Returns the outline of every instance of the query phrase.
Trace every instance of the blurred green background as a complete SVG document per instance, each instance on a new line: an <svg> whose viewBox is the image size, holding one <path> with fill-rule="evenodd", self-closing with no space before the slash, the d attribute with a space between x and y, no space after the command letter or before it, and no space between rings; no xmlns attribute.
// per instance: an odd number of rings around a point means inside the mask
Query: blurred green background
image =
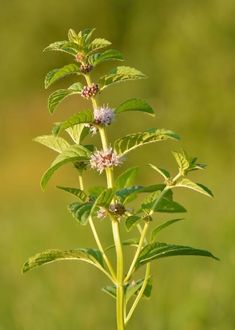
<svg viewBox="0 0 235 330"><path fill-rule="evenodd" d="M124 53L127 64L138 68L149 76L148 80L128 83L111 88L102 95L102 100L114 107L129 97L140 97L146 99L156 110L157 115L155 119L137 114L126 114L117 119L113 127L113 137L154 126L173 129L183 137L180 143L164 143L146 147L128 157L127 165L140 164L139 183L157 183L161 179L154 173L145 171L144 163L151 162L165 168L174 169L174 162L170 151L182 147L208 164L206 171L194 174L194 178L210 187L215 192L215 199L211 200L192 192L184 191L177 194L177 198L189 211L184 222L163 232L160 237L163 242L187 244L208 249L221 258L220 263L201 258L170 258L159 262L153 267L154 287L151 301L143 301L129 327L130 330L144 329L159 330L235 330L234 298L235 294L235 237L234 178L235 158L234 154L235 86L235 0L146 0L111 0L29 1L12 0L1 2L0 27L1 43L0 64L1 136L0 173L1 177L0 238L0 330L68 330L86 329L107 330L114 329L114 301L99 290L106 283L103 277L87 265L75 262L59 263L44 267L22 276L19 271L26 258L46 248L71 248L95 245L87 228L80 227L67 212L66 205L73 199L55 188L56 184L76 185L76 173L69 166L59 171L51 181L46 192L42 193L39 186L40 177L53 158L53 153L32 142L33 137L50 132L52 122L59 121L80 108L86 108L88 104L75 97L65 101L52 119L45 108L49 92L43 90L43 79L48 70L70 62L69 55L52 53L42 54L42 49L53 41L65 39L68 28L78 30L88 27L97 27L96 35L112 40L113 46ZM100 222L98 227L108 244L111 240L110 228L106 222ZM88 173L86 177L87 185L104 180L104 176ZM106 72L113 64L99 67L100 73ZM56 86L67 86L69 81L63 81Z"/></svg>

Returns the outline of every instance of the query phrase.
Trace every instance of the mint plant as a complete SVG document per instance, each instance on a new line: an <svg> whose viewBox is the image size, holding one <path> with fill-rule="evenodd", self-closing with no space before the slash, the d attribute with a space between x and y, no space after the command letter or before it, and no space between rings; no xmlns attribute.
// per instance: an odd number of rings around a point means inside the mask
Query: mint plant
<svg viewBox="0 0 235 330"><path fill-rule="evenodd" d="M197 158L188 156L185 151L173 151L178 171L173 176L166 170L152 164L148 164L154 178L161 177L161 182L148 185L136 184L135 179L138 170L137 166L128 168L116 177L114 173L115 168L121 166L127 162L127 156L131 151L151 143L162 142L168 140L179 140L179 135L170 130L153 128L137 133L132 133L118 139L112 143L107 138L107 127L111 126L116 117L125 112L139 111L154 117L154 109L145 101L138 98L131 98L117 106L112 105L100 104L98 98L99 94L114 84L120 83L130 80L143 79L147 77L140 71L128 66L117 66L98 80L92 81L92 75L97 66L109 61L123 61L123 57L120 52L114 49L103 50L112 44L107 40L102 38L91 39L95 29L87 29L77 33L70 28L68 35L68 40L52 43L44 50L64 52L72 56L72 63L51 71L45 77L45 88L49 87L60 79L73 75L78 80L67 88L54 91L48 98L48 107L50 114L54 113L58 107L67 97L75 94L87 100L91 104L89 109L77 112L66 120L55 124L51 134L38 137L34 140L53 150L58 154L50 166L42 176L41 183L43 191L54 172L69 162L76 169L80 186L70 187L58 186L58 188L75 196L76 200L68 206L69 213L83 226L90 226L97 248L79 248L67 250L51 249L37 254L29 259L23 266L23 273L42 265L61 260L78 260L86 262L100 270L107 278L109 282L102 290L116 300L116 310L117 330L125 329L141 299L145 297L150 297L152 286L151 262L165 257L185 255L202 256L218 259L208 251L183 245L176 245L164 243L159 240L160 231L173 224L180 222L183 218L179 217L160 222L160 213L183 213L187 210L173 199L173 193L175 189L184 188L193 190L209 197L213 196L211 191L203 185L195 182L188 178L192 171L205 169L205 165L197 162ZM84 173L91 170L106 176L106 186L98 187L86 187L84 183ZM96 223L102 219L104 225L111 227L114 245L107 247L96 230ZM85 138L96 134L100 136L102 148L86 143ZM134 248L134 253L130 265L126 261L128 247ZM122 226L132 237L127 240L122 240L120 232ZM112 264L110 255L115 250L116 266ZM143 267L143 278L136 277L136 272ZM60 135L67 134L67 140ZM138 237L132 236L137 231ZM138 204L133 202L138 198Z"/></svg>

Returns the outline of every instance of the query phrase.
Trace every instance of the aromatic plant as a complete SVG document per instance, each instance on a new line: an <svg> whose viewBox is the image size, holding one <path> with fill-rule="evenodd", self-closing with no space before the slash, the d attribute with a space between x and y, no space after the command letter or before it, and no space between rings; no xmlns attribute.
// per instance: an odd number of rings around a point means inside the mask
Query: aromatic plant
<svg viewBox="0 0 235 330"><path fill-rule="evenodd" d="M117 330L125 329L142 297L150 297L152 286L151 262L165 257L187 255L210 257L216 259L209 251L182 245L169 244L159 241L160 231L184 219L180 217L174 217L164 222L160 222L160 214L165 213L171 215L175 213L183 213L187 210L173 199L174 190L180 188L190 189L209 197L213 197L211 191L203 185L195 182L188 178L192 171L205 169L205 165L197 162L197 158L191 157L184 151L174 151L173 155L175 159L177 171L176 175L172 175L166 170L152 164L148 164L148 171L152 171L153 182L157 176L161 177L161 182L148 185L136 184L135 179L138 170L137 166L126 169L118 176L113 175L115 168L120 166L127 161L127 157L130 152L151 143L162 142L168 140L179 140L179 136L173 130L153 128L137 133L132 133L118 139L112 143L107 138L107 127L111 126L116 116L120 116L125 112L138 111L154 117L154 109L145 101L138 98L131 98L117 106L100 104L97 96L112 85L130 80L143 79L147 77L140 71L128 66L117 66L98 80L93 81L91 77L94 70L104 62L113 61L123 61L123 57L120 52L114 49L103 50L112 44L108 40L101 38L92 39L94 29L87 29L77 33L70 29L68 33L68 40L52 43L44 51L57 51L66 53L72 57L72 63L51 71L45 77L45 88L49 87L60 79L72 75L78 80L67 88L54 91L48 98L48 107L50 114L54 113L58 107L67 97L75 94L87 100L90 108L77 112L66 120L55 124L50 135L39 136L34 140L57 152L57 156L42 177L41 184L43 191L52 176L59 168L68 163L72 164L77 171L79 187L58 186L58 188L75 196L76 200L68 206L68 210L78 223L84 226L88 225L94 237L97 248L79 248L67 250L51 249L37 254L29 259L23 266L23 273L42 265L61 260L78 260L86 262L100 270L107 278L109 282L102 290L116 300L116 310ZM84 183L84 173L91 170L106 176L106 186L86 187ZM105 226L110 226L113 238L113 245L107 247L96 230L96 223L102 219ZM100 136L102 148L84 142L86 138L97 134ZM120 232L122 226L131 237L127 240L122 240ZM116 267L112 263L111 254L115 251ZM129 265L126 259L133 254L132 260ZM67 140L61 134L67 134ZM140 278L135 276L143 274ZM134 202L138 197L138 203ZM137 232L139 238L135 238Z"/></svg>

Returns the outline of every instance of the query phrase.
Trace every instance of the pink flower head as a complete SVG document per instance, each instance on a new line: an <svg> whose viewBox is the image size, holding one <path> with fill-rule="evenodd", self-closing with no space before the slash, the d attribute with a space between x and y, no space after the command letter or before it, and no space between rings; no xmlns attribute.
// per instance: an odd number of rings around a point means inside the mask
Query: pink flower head
<svg viewBox="0 0 235 330"><path fill-rule="evenodd" d="M112 167L121 165L123 161L112 149L113 148L110 148L106 150L96 150L91 156L90 161L90 165L92 169L96 169L99 173L101 173L108 167Z"/></svg>
<svg viewBox="0 0 235 330"><path fill-rule="evenodd" d="M114 110L110 108L107 106L103 106L99 108L94 110L94 123L100 125L107 126L111 124L115 117Z"/></svg>

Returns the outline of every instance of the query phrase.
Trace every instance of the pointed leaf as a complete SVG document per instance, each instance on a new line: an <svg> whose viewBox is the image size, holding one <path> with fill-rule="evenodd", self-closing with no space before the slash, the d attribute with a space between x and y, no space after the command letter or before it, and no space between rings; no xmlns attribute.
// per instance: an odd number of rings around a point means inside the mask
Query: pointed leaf
<svg viewBox="0 0 235 330"><path fill-rule="evenodd" d="M104 62L109 61L123 61L123 57L122 53L114 49L110 49L101 53L97 53L90 55L88 59L89 63L93 66L96 66Z"/></svg>
<svg viewBox="0 0 235 330"><path fill-rule="evenodd" d="M138 133L131 134L119 139L114 142L114 146L116 153L122 156L135 149L138 147L151 143L156 142L163 141L168 139L179 140L179 138L177 134L172 131L163 129L151 129L146 131Z"/></svg>
<svg viewBox="0 0 235 330"><path fill-rule="evenodd" d="M184 178L177 182L178 183L174 186L177 187L182 187L191 189L196 191L209 197L213 197L213 194L208 188L201 184L195 183L192 181L186 178Z"/></svg>
<svg viewBox="0 0 235 330"><path fill-rule="evenodd" d="M97 38L95 39L90 43L89 48L89 53L87 54L91 54L91 53L103 48L105 48L111 45L111 42L105 39L101 38Z"/></svg>
<svg viewBox="0 0 235 330"><path fill-rule="evenodd" d="M57 69L55 69L49 72L48 73L45 78L45 87L46 89L50 86L55 82L62 78L67 76L71 74L81 74L80 71L79 67L75 64L68 64L70 65L65 65L64 67Z"/></svg>
<svg viewBox="0 0 235 330"><path fill-rule="evenodd" d="M181 213L186 212L186 210L183 206L176 202L172 200L172 194L169 190L164 196L161 196L161 192L160 190L155 192L146 198L142 204L141 207L146 212L148 212L152 210L155 212L168 213ZM154 206L154 211L153 209Z"/></svg>
<svg viewBox="0 0 235 330"><path fill-rule="evenodd" d="M69 211L76 220L82 225L86 225L88 222L92 207L93 207L92 203L88 202L84 203L79 203L75 202L68 205L68 209Z"/></svg>
<svg viewBox="0 0 235 330"><path fill-rule="evenodd" d="M151 242L157 241L156 240L157 238L157 234L163 229L179 221L184 220L183 218L181 218L177 219L169 220L158 226L152 231L151 238Z"/></svg>
<svg viewBox="0 0 235 330"><path fill-rule="evenodd" d="M109 189L104 189L99 195L95 201L95 204L94 202L91 212L91 216L94 212L95 210L99 205L99 207L103 207L107 209L108 209L113 198L114 194L113 189L111 188L107 188Z"/></svg>
<svg viewBox="0 0 235 330"><path fill-rule="evenodd" d="M138 171L138 167L131 167L125 171L120 175L118 177L115 182L115 187L116 185L117 189L120 189L128 187L132 185L134 180L136 176Z"/></svg>
<svg viewBox="0 0 235 330"><path fill-rule="evenodd" d="M56 91L49 95L48 102L48 109L51 114L54 112L57 107L67 96L75 94L79 94L81 92L82 88L83 87L81 83L75 83L72 85L67 89L60 89Z"/></svg>
<svg viewBox="0 0 235 330"><path fill-rule="evenodd" d="M146 77L143 73L138 70L137 69L126 66L120 66L111 70L110 73L100 78L100 86L101 86L100 90L102 90L113 84L119 83L125 81L141 79L146 78Z"/></svg>
<svg viewBox="0 0 235 330"><path fill-rule="evenodd" d="M86 193L82 190L78 188L67 187L57 186L57 188L58 188L74 195L79 198L82 202L86 202L88 199L88 197Z"/></svg>
<svg viewBox="0 0 235 330"><path fill-rule="evenodd" d="M76 56L76 55L80 49L78 45L79 44L73 43L75 42L65 41L59 41L51 44L43 50L46 51L59 51L67 53L71 55Z"/></svg>
<svg viewBox="0 0 235 330"><path fill-rule="evenodd" d="M85 110L87 111L82 111L77 113L73 115L63 122L57 124L56 127L56 132L57 136L59 134L66 129L67 129L74 126L75 125L85 123L92 123L93 121L93 112L90 110Z"/></svg>
<svg viewBox="0 0 235 330"><path fill-rule="evenodd" d="M158 243L152 243L145 246L142 250L137 261L137 267L153 260L167 257L172 256L186 256L184 255L201 256L210 257L218 260L218 258L213 255L208 251L200 249L198 249L186 246L168 244L164 243L160 243L156 242Z"/></svg>
<svg viewBox="0 0 235 330"><path fill-rule="evenodd" d="M115 113L118 114L123 112L134 111L138 111L150 114L150 115L154 115L154 111L150 105L145 101L141 99L132 98L124 102L115 109Z"/></svg>
<svg viewBox="0 0 235 330"><path fill-rule="evenodd" d="M132 215L132 216L127 217L125 221L125 226L127 230L128 231L129 231L141 221L142 217L136 215Z"/></svg>
<svg viewBox="0 0 235 330"><path fill-rule="evenodd" d="M89 134L89 127L86 127L85 124L77 124L70 127L69 126L66 130L66 131L70 136L75 143L77 144L81 144L81 143L85 137Z"/></svg>
<svg viewBox="0 0 235 330"><path fill-rule="evenodd" d="M43 252L39 253L32 257L28 259L28 260L23 266L22 272L24 273L37 267L50 263L61 260L79 260L87 262L94 265L99 268L102 267L103 269L103 259L102 254L99 250L88 248L90 249L80 248L79 249L67 250L50 249Z"/></svg>
<svg viewBox="0 0 235 330"><path fill-rule="evenodd" d="M64 139L60 137L56 137L52 135L46 135L42 136L39 136L35 138L34 137L34 141L46 146L47 147L59 153L63 152L64 151L70 147L70 144Z"/></svg>
<svg viewBox="0 0 235 330"><path fill-rule="evenodd" d="M70 162L79 161L84 161L88 160L90 155L90 151L84 147L80 145L72 145L67 149L63 151L60 155L58 155L49 168L44 174L41 180L41 185L42 189L45 189L47 183L56 170L65 164Z"/></svg>
<svg viewBox="0 0 235 330"><path fill-rule="evenodd" d="M162 176L163 176L165 180L166 180L170 178L170 174L167 170L163 169L160 168L152 164L149 164L150 167L156 171Z"/></svg>

